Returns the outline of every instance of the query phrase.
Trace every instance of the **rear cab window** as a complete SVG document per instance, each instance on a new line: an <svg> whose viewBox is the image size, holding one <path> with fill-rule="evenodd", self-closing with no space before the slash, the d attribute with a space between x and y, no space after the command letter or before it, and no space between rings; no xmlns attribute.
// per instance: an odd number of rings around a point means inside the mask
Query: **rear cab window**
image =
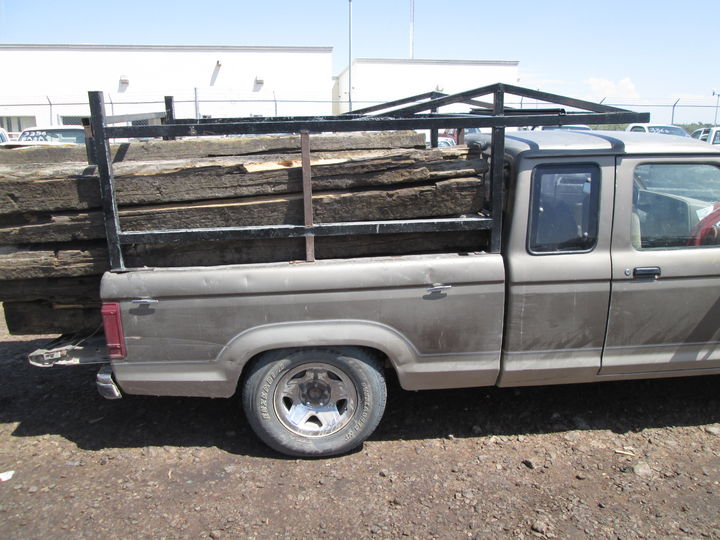
<svg viewBox="0 0 720 540"><path fill-rule="evenodd" d="M527 248L530 253L536 255L587 252L593 250L597 243L601 170L597 164L574 164L540 165L533 170L531 185L531 199Z"/></svg>

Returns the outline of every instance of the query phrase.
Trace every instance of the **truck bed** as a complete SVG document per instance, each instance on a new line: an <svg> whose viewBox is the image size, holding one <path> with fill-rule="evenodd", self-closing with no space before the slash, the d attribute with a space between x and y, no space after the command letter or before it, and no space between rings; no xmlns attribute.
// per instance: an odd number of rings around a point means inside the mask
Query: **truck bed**
<svg viewBox="0 0 720 540"><path fill-rule="evenodd" d="M504 269L501 255L471 253L320 261L312 263L285 263L147 270L104 274L101 290L102 301L120 303L128 358L112 363L118 383L127 393L225 397L233 394L244 365L259 351L286 347L348 345L367 347L383 355L395 368L403 388L411 389L494 385L499 369L504 303Z"/></svg>

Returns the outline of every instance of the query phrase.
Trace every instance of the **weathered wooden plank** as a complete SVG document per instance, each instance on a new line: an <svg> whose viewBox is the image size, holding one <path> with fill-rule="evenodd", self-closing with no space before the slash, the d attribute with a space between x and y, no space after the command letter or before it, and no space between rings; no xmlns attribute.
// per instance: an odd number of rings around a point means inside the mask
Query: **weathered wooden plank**
<svg viewBox="0 0 720 540"><path fill-rule="evenodd" d="M300 168L283 170L246 173L237 168L213 166L181 170L163 175L137 176L121 176L116 179L116 191L120 205L156 204L162 203L222 199L273 194L296 193L301 191ZM86 210L100 207L100 196L97 178L87 177L25 182L0 182L0 214L9 215L72 210ZM383 185L425 180L429 178L429 170L417 168L395 168L360 174L350 173L340 176L316 176L313 185L320 190L345 189L352 187Z"/></svg>
<svg viewBox="0 0 720 540"><path fill-rule="evenodd" d="M437 217L474 213L482 209L483 201L483 180L473 177L439 181L433 184L383 190L326 192L313 195L314 216L317 223L329 222ZM302 196L286 195L275 197L252 197L227 201L204 202L179 205L164 205L127 208L120 211L121 227L126 231L290 224L303 224ZM105 231L101 211L48 215L25 216L25 224L0 227L0 245L52 242L66 242L104 238Z"/></svg>
<svg viewBox="0 0 720 540"><path fill-rule="evenodd" d="M295 161L280 160L261 163L242 163L238 158L194 160L179 160L150 163L141 162L116 166L116 193L120 205L155 204L166 202L219 199L278 193L292 193L301 191L301 170ZM316 191L350 188L416 181L428 178L423 166L433 173L429 178L447 178L484 173L487 169L486 161L479 160L455 160L443 161L443 153L436 150L406 151L379 157L315 158L313 164L313 186ZM0 215L93 209L101 207L98 181L93 168L75 164L71 165L35 168L0 167Z"/></svg>
<svg viewBox="0 0 720 540"><path fill-rule="evenodd" d="M8 329L11 334L72 334L87 331L96 331L102 323L99 304L66 304L62 305L45 302L6 302L3 306Z"/></svg>
<svg viewBox="0 0 720 540"><path fill-rule="evenodd" d="M60 277L73 277L100 274L109 269L107 249L104 242L97 242L86 246L79 246L68 244L51 248L43 246L10 247L0 248L0 281Z"/></svg>
<svg viewBox="0 0 720 540"><path fill-rule="evenodd" d="M202 158L123 162L114 164L114 177L164 175L187 169L208 167L227 168L243 173L278 170L301 166L301 156L298 152L286 154L268 154L245 156L206 157ZM348 172L345 164L351 163L354 168L353 172L366 172L401 166L417 161L434 161L448 159L447 154L443 149L387 149L381 150L342 151L332 152L313 152L311 156L313 166L339 164L342 171ZM97 177L97 167L81 162L68 162L66 163L34 164L21 167L0 163L0 181L9 180L46 180L76 177Z"/></svg>
<svg viewBox="0 0 720 540"><path fill-rule="evenodd" d="M278 136L219 137L207 137L170 141L154 140L111 145L111 157L114 163L125 161L139 161L220 156L244 155L261 153L299 151L300 145L298 134ZM313 135L310 141L311 151L365 150L370 149L405 148L425 148L424 135L411 131L396 131L394 132L326 134ZM0 163L16 164L75 162L82 162L86 160L85 147L79 145L75 147L43 147L0 150Z"/></svg>
<svg viewBox="0 0 720 540"><path fill-rule="evenodd" d="M126 250L126 262L131 266L158 266L162 267L211 266L225 264L243 264L265 262L302 261L305 257L304 239L276 239L240 242L224 241L210 244L194 242L175 245L141 245L129 246ZM483 251L488 244L487 231L422 233L377 235L362 235L342 237L316 237L316 259L327 259L431 253Z"/></svg>
<svg viewBox="0 0 720 540"><path fill-rule="evenodd" d="M130 245L124 249L126 264L130 267L151 267L208 266L224 264L238 264L303 260L305 255L303 239L275 239L269 240L198 242L163 244ZM469 232L419 233L408 234L364 235L342 237L316 237L316 258L321 259L448 252L481 251L487 248L487 233L483 231ZM0 280L26 280L97 275L108 269L107 252L101 241L80 249L70 244L59 244L52 249L45 247L7 248L0 255Z"/></svg>
<svg viewBox="0 0 720 540"><path fill-rule="evenodd" d="M20 279L1 282L0 291L0 302L29 302L43 300L58 303L77 303L100 302L100 275L93 276L71 277L54 277L31 279Z"/></svg>

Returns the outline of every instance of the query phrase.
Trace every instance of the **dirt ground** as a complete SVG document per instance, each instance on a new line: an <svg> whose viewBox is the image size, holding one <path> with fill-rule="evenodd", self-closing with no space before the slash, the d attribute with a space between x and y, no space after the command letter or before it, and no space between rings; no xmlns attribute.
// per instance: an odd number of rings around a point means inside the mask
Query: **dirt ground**
<svg viewBox="0 0 720 540"><path fill-rule="evenodd" d="M406 392L392 384L387 411L375 435L359 450L343 457L318 460L293 460L273 453L256 440L242 417L238 399L224 400L127 396L117 402L103 400L94 389L95 368L91 366L42 369L28 366L24 356L44 341L34 336L11 336L0 326L0 473L15 471L9 480L0 482L0 537L5 538L393 538L670 538L720 538L720 378L710 377L537 388Z"/></svg>

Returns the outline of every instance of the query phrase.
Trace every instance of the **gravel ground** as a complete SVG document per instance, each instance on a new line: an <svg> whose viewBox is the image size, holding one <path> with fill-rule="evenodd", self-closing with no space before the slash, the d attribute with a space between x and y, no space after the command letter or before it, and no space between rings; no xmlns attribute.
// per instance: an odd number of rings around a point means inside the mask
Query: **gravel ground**
<svg viewBox="0 0 720 540"><path fill-rule="evenodd" d="M241 414L238 399L224 400L127 396L116 402L103 400L94 389L95 367L39 369L28 366L24 356L44 342L36 336L10 336L0 327L0 472L15 471L11 479L0 483L0 537L5 538L274 538L530 538L619 538L720 537L720 401L717 377L710 377L537 388L407 392L391 384L387 412L375 435L358 451L337 459L293 460L271 452L254 438Z"/></svg>

